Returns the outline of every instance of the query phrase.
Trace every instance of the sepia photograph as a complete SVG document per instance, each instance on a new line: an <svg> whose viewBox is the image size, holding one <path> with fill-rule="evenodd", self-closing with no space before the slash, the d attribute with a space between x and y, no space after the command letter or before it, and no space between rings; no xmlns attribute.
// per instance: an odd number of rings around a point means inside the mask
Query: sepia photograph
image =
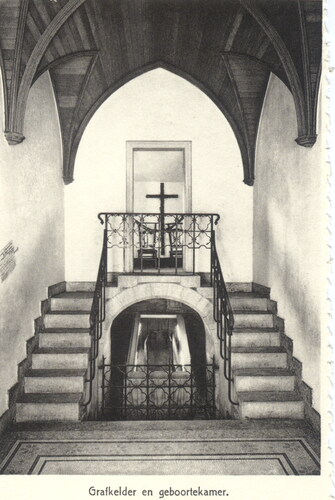
<svg viewBox="0 0 335 500"><path fill-rule="evenodd" d="M278 488L285 476L304 476L310 492L290 486L293 499L330 498L329 443L330 395L329 312L329 223L328 92L329 48L325 38L326 8L323 0L0 0L0 53L2 133L0 137L0 493L4 500L47 498L24 492L30 476L56 476L54 498L81 500L97 496L150 497L156 500L168 497L229 496L239 500L281 498ZM232 494L244 477L253 476L259 491ZM79 494L56 494L66 483L66 476L84 487ZM135 487L146 477L146 489ZM22 484L20 494L14 492L14 484ZM181 476L189 476L183 488Z"/></svg>

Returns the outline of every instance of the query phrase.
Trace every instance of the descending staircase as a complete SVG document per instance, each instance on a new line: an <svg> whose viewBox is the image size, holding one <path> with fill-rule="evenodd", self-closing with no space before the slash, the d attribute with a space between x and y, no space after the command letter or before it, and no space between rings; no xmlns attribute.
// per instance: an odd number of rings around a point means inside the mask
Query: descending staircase
<svg viewBox="0 0 335 500"><path fill-rule="evenodd" d="M17 401L16 410L16 422L39 421L80 420L82 416L80 402L83 392L85 375L88 365L90 340L89 331L89 316L93 296L94 284L67 283L66 291L51 298L49 310L44 316L44 329L39 333L38 346L32 354L31 368L24 375L24 391ZM304 419L304 403L296 389L296 376L289 368L289 354L282 345L282 335L277 326L276 303L269 298L269 293L265 288L261 293L253 291L252 284L231 285L229 290L235 321L234 334L232 338L232 363L234 382L235 398L240 404L235 409L235 418L281 418ZM204 286L196 287L196 291L212 301L212 288Z"/></svg>

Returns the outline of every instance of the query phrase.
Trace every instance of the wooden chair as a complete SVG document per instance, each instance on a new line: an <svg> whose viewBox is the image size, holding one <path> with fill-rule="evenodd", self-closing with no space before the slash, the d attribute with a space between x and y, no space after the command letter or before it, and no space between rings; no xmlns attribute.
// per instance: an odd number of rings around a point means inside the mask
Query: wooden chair
<svg viewBox="0 0 335 500"><path fill-rule="evenodd" d="M157 241L158 223L156 222L151 223L149 222L145 223L135 220L138 228L139 245L138 254L138 258L143 261L153 260L155 268L158 266L157 245Z"/></svg>
<svg viewBox="0 0 335 500"><path fill-rule="evenodd" d="M182 259L183 255L183 243L182 238L183 234L182 219L180 218L175 222L166 224L166 231L169 235L170 251L170 258L175 260L175 258Z"/></svg>

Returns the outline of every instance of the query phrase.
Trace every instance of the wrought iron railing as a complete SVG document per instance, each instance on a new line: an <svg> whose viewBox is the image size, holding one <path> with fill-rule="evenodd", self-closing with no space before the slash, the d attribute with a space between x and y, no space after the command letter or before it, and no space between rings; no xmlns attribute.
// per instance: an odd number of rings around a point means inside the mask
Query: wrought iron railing
<svg viewBox="0 0 335 500"><path fill-rule="evenodd" d="M219 219L219 214L197 213L145 213L100 213L98 217L107 230L107 249L116 251L112 261L119 264L119 269L123 272L147 272L150 268L150 272L164 273L165 269L173 270L175 274L186 272L195 273L204 252L211 254L213 228ZM207 272L211 267L207 257Z"/></svg>
<svg viewBox="0 0 335 500"><path fill-rule="evenodd" d="M231 348L231 341L233 333L234 323L234 316L225 282L218 255L216 245L215 233L213 230L212 239L212 254L211 258L212 268L211 276L213 289L213 316L217 326L217 336L220 342L220 354L224 362L224 375L228 385L228 398L231 404L238 405L239 403L234 401L232 397L232 389L233 379L232 375Z"/></svg>
<svg viewBox="0 0 335 500"><path fill-rule="evenodd" d="M92 402L93 382L97 373L97 360L99 352L99 342L102 336L102 324L105 319L105 294L107 279L107 232L105 228L104 233L102 250L94 293L89 320L90 324L90 330L89 328L91 343L89 354L89 365L86 378L85 377L86 389L84 393L86 398L81 402L82 406L86 407Z"/></svg>
<svg viewBox="0 0 335 500"><path fill-rule="evenodd" d="M90 316L90 330L91 342L89 366L85 381L88 385L82 405L86 407L92 402L93 382L96 378L99 349L99 341L102 336L102 324L105 318L105 289L107 281L108 261L108 250L116 248L122 251L123 269L127 260L131 263L138 258L138 272L144 272L147 258L156 265L153 269L160 273L162 259L167 258L174 262L174 273L178 273L180 268L196 274L196 251L209 250L210 256L210 283L213 288L213 316L217 326L217 334L220 344L220 354L224 362L224 376L228 383L228 397L231 404L237 405L232 396L232 383L231 341L234 325L234 318L217 251L214 227L219 219L219 214L164 214L164 218L160 213L101 213L97 216L104 226L103 246ZM108 377L112 370L111 366L103 363L103 396L102 409L104 416L113 409L113 415L119 418L143 418L150 414L152 418L159 418L163 413L168 418L185 418L207 408L211 408L210 415L215 415L215 390L214 365L206 365L206 377L205 406L203 392L199 391L199 385L195 384L196 373L191 366L183 367L183 370L177 370L171 364L160 369L165 374L158 383L152 376L155 367L144 366L120 365L112 367L128 382L115 385ZM164 400L158 407L150 404L153 394L160 390ZM135 394L135 390L144 399L140 404L132 406L128 394ZM177 405L174 398L177 393L184 398L184 410ZM120 400L120 391L125 391L121 405L116 402ZM137 375L142 371L142 379ZM208 383L209 377L212 381L212 385ZM169 257L165 256L169 248ZM168 243L163 239L168 237Z"/></svg>
<svg viewBox="0 0 335 500"><path fill-rule="evenodd" d="M185 365L181 366L169 365L112 365L103 363L101 367L102 371L102 396L101 409L102 419L115 420L127 420L192 419L197 418L214 419L216 415L215 394L215 364L213 359L212 364L202 365Z"/></svg>

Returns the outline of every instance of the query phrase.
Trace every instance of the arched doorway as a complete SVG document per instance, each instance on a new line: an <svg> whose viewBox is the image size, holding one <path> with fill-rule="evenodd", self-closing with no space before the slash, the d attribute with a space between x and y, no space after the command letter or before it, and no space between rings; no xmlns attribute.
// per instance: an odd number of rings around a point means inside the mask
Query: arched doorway
<svg viewBox="0 0 335 500"><path fill-rule="evenodd" d="M110 364L104 363L103 376L102 418L109 420L145 420L215 418L215 359L207 359L205 330L203 322L199 314L185 304L171 300L161 298L141 301L122 311L114 320L110 331L111 339Z"/></svg>

